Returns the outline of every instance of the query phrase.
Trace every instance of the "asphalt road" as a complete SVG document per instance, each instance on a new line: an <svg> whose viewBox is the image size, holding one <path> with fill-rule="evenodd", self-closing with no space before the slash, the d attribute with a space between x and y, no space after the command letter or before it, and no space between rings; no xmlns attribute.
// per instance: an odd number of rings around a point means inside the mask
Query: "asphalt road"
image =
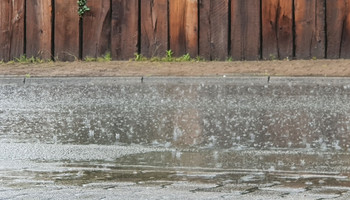
<svg viewBox="0 0 350 200"><path fill-rule="evenodd" d="M133 78L0 78L0 199L350 199L349 173L350 161L349 145L350 139L349 113L350 79L344 78L283 78L273 77L268 81L267 77L165 78Z"/></svg>

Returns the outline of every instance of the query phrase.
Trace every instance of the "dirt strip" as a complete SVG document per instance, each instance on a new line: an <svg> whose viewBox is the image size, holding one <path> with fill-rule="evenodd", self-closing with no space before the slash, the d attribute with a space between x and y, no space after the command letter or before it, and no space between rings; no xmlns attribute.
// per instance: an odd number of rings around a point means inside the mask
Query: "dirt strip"
<svg viewBox="0 0 350 200"><path fill-rule="evenodd" d="M57 77L74 76L100 77L107 76L117 77L122 76L220 76L224 75L229 76L307 76L336 77L350 77L350 60L344 60L305 60L283 61L245 61L223 62L147 62L125 61L97 62L84 62L80 61L74 62L52 62L37 64L13 63L0 64L0 76L6 76Z"/></svg>

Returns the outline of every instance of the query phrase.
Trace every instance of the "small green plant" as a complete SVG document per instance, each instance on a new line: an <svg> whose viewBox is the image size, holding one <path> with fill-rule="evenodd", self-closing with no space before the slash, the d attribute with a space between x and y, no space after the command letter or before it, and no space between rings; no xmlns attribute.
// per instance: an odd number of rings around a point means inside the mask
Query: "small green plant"
<svg viewBox="0 0 350 200"><path fill-rule="evenodd" d="M108 61L106 62L112 61L111 53L109 52L108 52L102 57L104 62L105 62ZM99 62L99 57L98 60Z"/></svg>
<svg viewBox="0 0 350 200"><path fill-rule="evenodd" d="M167 50L166 52L166 56L165 61L169 62L173 61L173 54L174 54L172 50Z"/></svg>
<svg viewBox="0 0 350 200"><path fill-rule="evenodd" d="M199 56L196 56L195 60L196 62L205 61L205 59Z"/></svg>
<svg viewBox="0 0 350 200"><path fill-rule="evenodd" d="M84 61L89 62L107 62L112 60L111 55L108 51L104 56L95 58L95 57L86 56L84 59Z"/></svg>
<svg viewBox="0 0 350 200"><path fill-rule="evenodd" d="M90 11L90 9L87 5L87 0L79 0L77 1L78 7L78 13L80 17L83 17L86 12L89 11Z"/></svg>
<svg viewBox="0 0 350 200"><path fill-rule="evenodd" d="M149 58L145 57L141 54L135 53L134 55L136 56L131 60L138 61L142 61L159 62L182 62L198 61L203 61L205 60L198 56L195 59L191 58L190 54L188 53L180 57L173 57L173 53L174 54L172 50L167 50L165 56L166 57L155 57Z"/></svg>
<svg viewBox="0 0 350 200"><path fill-rule="evenodd" d="M312 60L317 60L317 58L318 57L314 56L313 55Z"/></svg>
<svg viewBox="0 0 350 200"><path fill-rule="evenodd" d="M95 62L97 59L93 57L87 56L84 58L84 61L89 62Z"/></svg>
<svg viewBox="0 0 350 200"><path fill-rule="evenodd" d="M162 61L162 58L158 57L154 57L150 58L150 61L153 62L157 62Z"/></svg>
<svg viewBox="0 0 350 200"><path fill-rule="evenodd" d="M276 60L276 56L274 54L270 54L269 57L270 60L272 61Z"/></svg>
<svg viewBox="0 0 350 200"><path fill-rule="evenodd" d="M171 50L167 50L166 53L166 57L168 58L172 58L173 54L173 51Z"/></svg>
<svg viewBox="0 0 350 200"><path fill-rule="evenodd" d="M28 58L25 54L23 55L18 58L13 58L15 59L11 62L12 61L7 62L10 64L15 62L27 64L30 63L43 63L46 61L44 60L33 56Z"/></svg>
<svg viewBox="0 0 350 200"><path fill-rule="evenodd" d="M228 62L232 62L233 60L233 58L231 57L229 57L225 60Z"/></svg>
<svg viewBox="0 0 350 200"><path fill-rule="evenodd" d="M23 55L18 58L17 57L15 58L14 59L15 62L24 63L29 63L28 59L27 59L26 55Z"/></svg>
<svg viewBox="0 0 350 200"><path fill-rule="evenodd" d="M178 62L187 62L192 60L189 53L186 54L181 57L175 60Z"/></svg>
<svg viewBox="0 0 350 200"><path fill-rule="evenodd" d="M137 61L147 61L147 58L145 57L141 54L136 53L134 54L135 56L134 60Z"/></svg>

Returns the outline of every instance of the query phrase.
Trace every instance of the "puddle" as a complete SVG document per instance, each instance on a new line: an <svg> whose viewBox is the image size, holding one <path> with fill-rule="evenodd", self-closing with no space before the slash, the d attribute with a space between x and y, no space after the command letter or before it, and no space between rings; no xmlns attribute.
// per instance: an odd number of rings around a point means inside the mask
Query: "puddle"
<svg viewBox="0 0 350 200"><path fill-rule="evenodd" d="M350 93L350 80L335 78L321 79L307 78L272 78L268 84L266 78L232 78L145 78L142 84L138 78L82 78L28 79L24 85L21 79L0 79L0 146L0 151L7 152L5 147L13 150L15 145L27 144L46 145L45 149L62 149L57 151L42 151L46 156L23 147L14 152L12 157L5 157L6 153L0 158L2 163L12 162L14 158L20 162L28 161L37 166L39 171L27 166L20 169L0 168L2 184L13 185L31 185L25 179L44 184L81 185L108 182L120 182L164 186L183 181L215 185L209 191L225 191L242 184L253 184L240 192L248 194L265 187L284 192L283 188L296 188L296 192L306 192L308 188L328 188L321 191L335 193L328 187L336 187L342 191L349 188L350 148L350 105L347 100ZM130 153L123 154L111 153L116 151L113 147L130 148ZM155 148L155 150L139 151L131 151L135 148ZM49 164L49 171L39 169L43 163ZM89 153L100 149L103 148L103 155ZM69 154L65 157L50 155L63 153ZM27 153L32 153L33 157L23 156ZM78 146L78 150L71 150Z"/></svg>

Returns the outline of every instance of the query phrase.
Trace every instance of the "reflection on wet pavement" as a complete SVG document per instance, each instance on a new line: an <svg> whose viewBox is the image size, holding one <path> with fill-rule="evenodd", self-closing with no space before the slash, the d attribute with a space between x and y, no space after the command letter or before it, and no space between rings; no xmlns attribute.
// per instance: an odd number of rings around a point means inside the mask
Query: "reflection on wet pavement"
<svg viewBox="0 0 350 200"><path fill-rule="evenodd" d="M188 190L192 193L213 192L228 195L244 196L255 195L262 196L270 192L281 198L296 198L300 193L311 199L345 198L350 189L349 169L350 165L350 121L348 97L350 93L350 80L334 78L321 79L305 78L273 78L268 84L265 78L146 78L142 84L137 78L78 78L28 79L25 84L19 79L0 79L0 175L0 196L11 190L1 188L30 188L36 186L60 185L64 187L77 187L95 185L105 188L114 188L114 184L131 184L135 188L143 185L164 188L184 188L193 183L198 185Z"/></svg>

